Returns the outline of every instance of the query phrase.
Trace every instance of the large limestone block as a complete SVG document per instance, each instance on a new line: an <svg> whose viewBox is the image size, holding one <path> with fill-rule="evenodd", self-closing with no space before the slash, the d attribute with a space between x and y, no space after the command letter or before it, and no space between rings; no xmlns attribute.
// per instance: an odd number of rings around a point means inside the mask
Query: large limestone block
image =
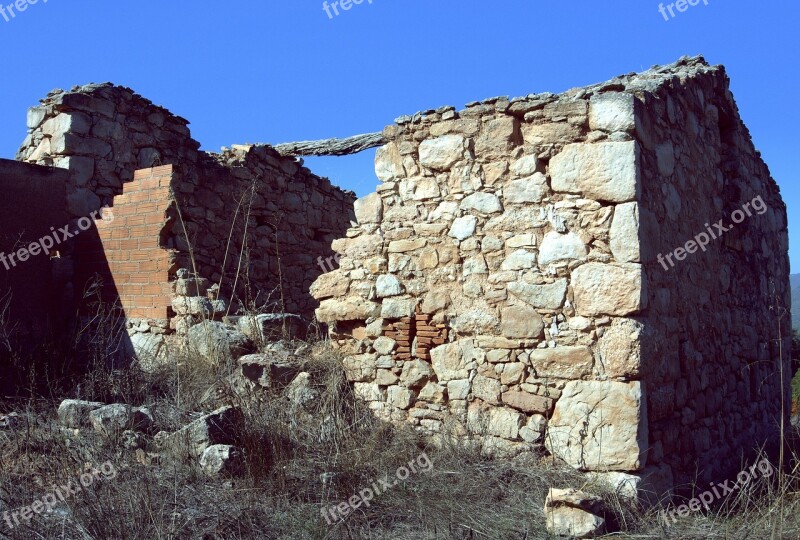
<svg viewBox="0 0 800 540"><path fill-rule="evenodd" d="M395 275L388 274L384 274L377 277L376 284L376 294L378 298L382 298L400 295L404 292L404 288Z"/></svg>
<svg viewBox="0 0 800 540"><path fill-rule="evenodd" d="M90 422L90 413L104 406L102 402L93 402L81 400L69 399L62 401L58 409L58 415L59 419L63 425L69 428L79 428L88 426Z"/></svg>
<svg viewBox="0 0 800 540"><path fill-rule="evenodd" d="M615 259L619 262L640 262L640 242L639 204L634 202L617 205L614 211L614 215L610 229L610 248Z"/></svg>
<svg viewBox="0 0 800 540"><path fill-rule="evenodd" d="M465 312L457 315L451 322L451 327L456 333L469 335L470 334L493 334L498 330L500 323L494 311L490 312L479 308L473 308Z"/></svg>
<svg viewBox="0 0 800 540"><path fill-rule="evenodd" d="M550 284L537 285L526 283L521 281L509 283L507 288L510 293L524 302L535 308L542 309L560 309L563 305L566 297L567 289L567 279L560 279Z"/></svg>
<svg viewBox="0 0 800 540"><path fill-rule="evenodd" d="M642 384L638 381L627 383L611 381L570 381L565 386L549 423L545 444L549 452L577 469L593 471L641 471L645 467L648 436L646 401Z"/></svg>
<svg viewBox="0 0 800 540"><path fill-rule="evenodd" d="M589 375L592 369L593 361L591 350L585 346L561 346L553 348L537 349L530 352L529 359L533 371L538 378L545 378L578 379Z"/></svg>
<svg viewBox="0 0 800 540"><path fill-rule="evenodd" d="M428 363L418 359L405 362L403 368L400 379L403 385L410 388L421 387L434 376L434 372L429 363Z"/></svg>
<svg viewBox="0 0 800 540"><path fill-rule="evenodd" d="M568 122L549 122L544 124L532 123L526 123L522 128L522 133L525 144L531 148L536 148L557 143L566 144L581 136L581 127Z"/></svg>
<svg viewBox="0 0 800 540"><path fill-rule="evenodd" d="M339 269L319 276L310 287L310 293L313 298L320 300L328 298L344 296L349 289L351 281L345 272Z"/></svg>
<svg viewBox="0 0 800 540"><path fill-rule="evenodd" d="M427 293L421 307L423 313L432 314L445 309L451 304L451 299L449 291L444 289L434 289Z"/></svg>
<svg viewBox="0 0 800 540"><path fill-rule="evenodd" d="M481 132L475 142L475 149L476 155L484 157L501 156L507 155L507 152L512 149L519 138L519 121L515 118L511 116L503 116L486 121L481 127Z"/></svg>
<svg viewBox="0 0 800 540"><path fill-rule="evenodd" d="M403 164L403 160L396 143L391 142L377 149L375 157L375 173L382 182L386 182L401 178L405 176Z"/></svg>
<svg viewBox="0 0 800 540"><path fill-rule="evenodd" d="M467 141L463 136L457 135L445 135L432 139L428 139L422 142L419 147L419 155L421 164L430 169L438 171L444 171L448 170L458 161L464 157L464 154L467 149Z"/></svg>
<svg viewBox="0 0 800 540"><path fill-rule="evenodd" d="M441 191L436 178L424 177L422 178L413 178L401 183L401 193L404 188L409 197L417 201L429 199L439 199L441 195Z"/></svg>
<svg viewBox="0 0 800 540"><path fill-rule="evenodd" d="M218 321L205 321L193 326L189 329L187 339L194 351L207 361L216 365L228 358L237 359L246 354L250 353L255 348L253 344L244 334L234 327Z"/></svg>
<svg viewBox="0 0 800 540"><path fill-rule="evenodd" d="M537 338L541 335L544 328L544 324L540 315L532 308L526 305L520 305L518 306L513 306L503 309L501 315L503 336L510 338Z"/></svg>
<svg viewBox="0 0 800 540"><path fill-rule="evenodd" d="M440 383L444 383L448 381L460 379L466 379L470 376L466 365L463 351L460 342L455 342L442 345L430 350L432 367Z"/></svg>
<svg viewBox="0 0 800 540"><path fill-rule="evenodd" d="M633 201L637 198L639 186L639 148L635 141L609 142L571 144L567 145L562 152L552 158L550 164L550 174L552 181L552 189L557 192L580 193L586 198L617 203Z"/></svg>
<svg viewBox="0 0 800 540"><path fill-rule="evenodd" d="M535 252L530 252L524 249L519 249L508 255L501 265L501 270L505 271L508 270L517 270L530 269L535 266L537 258Z"/></svg>
<svg viewBox="0 0 800 540"><path fill-rule="evenodd" d="M246 464L244 451L240 448L232 445L212 445L205 449L200 459L200 467L206 474L212 477L233 477L240 476L245 470Z"/></svg>
<svg viewBox="0 0 800 540"><path fill-rule="evenodd" d="M407 239L403 240L397 240L389 242L388 251L390 253L404 253L414 251L423 247L428 243L425 239Z"/></svg>
<svg viewBox="0 0 800 540"><path fill-rule="evenodd" d="M409 298L387 298L382 302L380 314L381 318L388 319L398 319L412 316L417 302L413 299Z"/></svg>
<svg viewBox="0 0 800 540"><path fill-rule="evenodd" d="M335 321L358 320L365 320L371 317L379 317L381 310L381 305L367 300L360 297L347 297L343 299L333 299L323 300L315 312L316 316L319 321L327 324Z"/></svg>
<svg viewBox="0 0 800 540"><path fill-rule="evenodd" d="M472 383L472 392L475 398L477 398L487 403L497 405L500 403L501 397L502 386L499 380L483 376L484 375L476 375Z"/></svg>
<svg viewBox="0 0 800 540"><path fill-rule="evenodd" d="M590 100L589 113L589 122L591 130L600 130L608 132L618 132L633 131L636 125L634 110L635 97L631 94L627 93L608 92L594 95Z"/></svg>
<svg viewBox="0 0 800 540"><path fill-rule="evenodd" d="M501 232L513 232L522 231L545 226L547 223L547 219L542 217L540 208L533 205L523 205L519 206L515 206L505 210L502 214L492 217L482 229L487 233L496 231Z"/></svg>
<svg viewBox="0 0 800 540"><path fill-rule="evenodd" d="M471 237L475 233L477 222L477 217L470 215L460 217L454 220L449 232L448 235L461 241Z"/></svg>
<svg viewBox="0 0 800 540"><path fill-rule="evenodd" d="M610 326L606 328L596 347L596 353L598 360L598 365L608 378L637 378L642 374L641 355L641 347L644 330L644 326L641 322L630 319L615 319Z"/></svg>
<svg viewBox="0 0 800 540"><path fill-rule="evenodd" d="M527 177L535 174L539 164L538 158L535 154L531 154L522 157L513 162L510 167L511 172L517 177Z"/></svg>
<svg viewBox="0 0 800 540"><path fill-rule="evenodd" d="M372 193L359 199L354 202L354 210L358 224L380 223L383 215L383 201L381 196L377 193Z"/></svg>
<svg viewBox="0 0 800 540"><path fill-rule="evenodd" d="M128 429L142 431L148 431L151 427L153 423L153 417L149 410L145 407L132 407L126 404L111 404L92 410L89 414L89 419L92 426L95 431L109 436L116 436Z"/></svg>
<svg viewBox="0 0 800 540"><path fill-rule="evenodd" d="M347 379L352 382L370 382L376 377L376 357L372 354L358 354L360 355L348 356L343 359L343 365Z"/></svg>
<svg viewBox="0 0 800 540"><path fill-rule="evenodd" d="M47 120L42 127L42 132L46 135L52 136L68 132L81 135L87 135L91 129L92 121L88 115L78 112L72 112L68 113L61 113Z"/></svg>
<svg viewBox="0 0 800 540"><path fill-rule="evenodd" d="M474 210L483 214L490 214L502 211L502 206L498 197L492 193L480 192L476 192L466 197L461 201L460 208L463 210Z"/></svg>
<svg viewBox="0 0 800 540"><path fill-rule="evenodd" d="M557 261L564 260L575 260L585 258L588 254L588 250L586 245L582 239L576 234L571 232L565 234L561 234L555 231L550 231L545 236L540 247L539 256L539 265L545 266Z"/></svg>
<svg viewBox="0 0 800 540"><path fill-rule="evenodd" d="M410 408L414 400L414 395L412 391L407 388L400 386L391 386L387 388L387 402L392 406L404 410Z"/></svg>
<svg viewBox="0 0 800 540"><path fill-rule="evenodd" d="M503 189L504 199L506 203L540 203L546 195L548 191L547 179L542 173L536 173L529 177L511 182Z"/></svg>
<svg viewBox="0 0 800 540"><path fill-rule="evenodd" d="M574 293L575 309L579 315L588 317L603 315L625 316L646 308L647 297L646 282L641 265L632 263L614 265L598 263L587 263L574 270L572 274L572 285Z"/></svg>
<svg viewBox="0 0 800 540"><path fill-rule="evenodd" d="M370 235L362 235L355 238L342 238L334 240L331 245L332 250L353 259L365 259L374 256L378 256L382 255L384 239L380 234L374 234Z"/></svg>
<svg viewBox="0 0 800 540"><path fill-rule="evenodd" d="M510 440L518 439L520 427L524 424L525 417L516 410L502 407L488 406L478 401L474 401L469 407L467 417L467 429L472 433L497 437Z"/></svg>
<svg viewBox="0 0 800 540"><path fill-rule="evenodd" d="M521 390L511 390L502 394L502 401L509 406L529 414L536 413L546 415L551 411L554 403L553 399L547 397L529 393Z"/></svg>

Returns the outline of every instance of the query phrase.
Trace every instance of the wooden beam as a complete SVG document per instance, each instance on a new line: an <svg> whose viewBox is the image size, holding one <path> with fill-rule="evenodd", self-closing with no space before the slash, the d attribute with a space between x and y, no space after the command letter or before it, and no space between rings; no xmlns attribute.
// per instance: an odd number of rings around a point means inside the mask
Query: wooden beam
<svg viewBox="0 0 800 540"><path fill-rule="evenodd" d="M274 145L274 149L283 156L341 156L354 154L375 147L384 145L388 142L380 131L375 133L363 134L341 139L333 138L314 141L301 141Z"/></svg>

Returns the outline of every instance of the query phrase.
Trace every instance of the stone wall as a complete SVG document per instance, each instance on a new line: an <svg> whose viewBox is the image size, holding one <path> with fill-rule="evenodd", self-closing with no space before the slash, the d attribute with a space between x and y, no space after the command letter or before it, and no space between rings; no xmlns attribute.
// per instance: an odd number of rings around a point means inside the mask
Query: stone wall
<svg viewBox="0 0 800 540"><path fill-rule="evenodd" d="M473 102L460 112L450 106L400 118L383 132L389 141L376 156L377 192L355 202L358 224L332 246L342 256L339 269L319 277L310 290L321 302L317 318L332 325L332 337L343 350L348 377L376 414L395 421L408 421L430 435L450 430L475 436L487 454L510 454L539 448L579 469L646 481L649 488L662 492L695 478L718 478L761 443L775 440L781 401L780 362L774 338L788 339L788 323L779 336L775 304L788 305L787 221L781 197L737 113L724 70L696 58L559 95L545 94ZM656 256L669 253L759 194L767 207L724 238L666 270Z"/></svg>
<svg viewBox="0 0 800 540"><path fill-rule="evenodd" d="M64 194L64 187L67 175L65 171L0 159L0 188L4 195L0 201L0 288L0 330L4 335L13 333L23 338L39 339L49 334L53 327L62 326L64 314L61 304L64 295L65 273L59 257L58 246L46 253L39 247L30 248L32 243L37 243L43 237L53 235L52 227L60 227L67 224Z"/></svg>
<svg viewBox="0 0 800 540"><path fill-rule="evenodd" d="M29 132L17 156L19 160L66 169L70 175L67 187L68 210L75 222L103 205L122 205L126 211L114 213L119 221L112 239L123 252L145 238L135 235L159 233L145 242L157 241L164 250L174 250L174 260L166 279L161 268L149 276L124 286L135 289L140 285L151 285L153 290L143 295L161 295L154 289L176 279L176 272L182 268L220 285L219 293L231 306L257 310L291 312L311 318L317 303L308 294L309 286L323 270L316 260L331 256L330 241L344 235L352 217L353 194L332 186L328 180L314 175L298 159L282 157L269 147L238 147L215 154L198 151L199 144L191 138L186 121L125 88L102 83L53 92L27 114ZM163 186L132 189L135 171L163 165L173 165L175 176L166 192ZM131 271L111 268L116 283L126 283ZM85 279L74 286L75 297L80 300L86 287ZM146 311L158 309L160 319L167 299L161 298ZM77 272L83 279L98 261L94 259ZM115 261L127 267L127 261ZM168 190L171 203L166 205Z"/></svg>

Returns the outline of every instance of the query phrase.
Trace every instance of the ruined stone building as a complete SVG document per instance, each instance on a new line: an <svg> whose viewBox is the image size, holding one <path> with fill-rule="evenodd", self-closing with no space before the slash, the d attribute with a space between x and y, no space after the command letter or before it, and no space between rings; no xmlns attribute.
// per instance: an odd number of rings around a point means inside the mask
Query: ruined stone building
<svg viewBox="0 0 800 540"><path fill-rule="evenodd" d="M463 110L446 107L400 118L372 140L380 143L375 168L380 183L374 193L359 200L307 170L300 160L266 145L236 146L217 155L199 151L184 121L127 89L105 84L53 92L28 113L28 133L15 162L0 162L0 183L17 188L9 205L29 204L49 184L40 212L18 222L4 214L2 249L7 252L107 205L112 211L60 247L57 257L39 257L8 271L2 284L26 300L12 306L17 320L28 321L81 303L94 279L101 278L101 297L122 306L136 350L158 353L166 336L184 333L204 316L219 316L240 309L295 313L327 324L357 393L384 419L410 423L427 434L474 435L487 454L506 455L541 447L576 468L638 483L659 493L694 480L708 480L738 469L758 443L774 442L789 389L789 324L779 325L779 306L789 306L787 214L778 189L740 117L724 69L694 58L562 94L539 94L471 103ZM49 276L47 291L28 292L29 275ZM335 254L340 267L323 275L317 260Z"/></svg>
<svg viewBox="0 0 800 540"><path fill-rule="evenodd" d="M340 269L320 277L312 287L319 320L331 324L347 356L344 362L357 391L379 415L435 434L454 424L457 430L480 434L486 451L511 454L538 444L580 470L637 475L656 491L737 471L757 443L775 440L781 417L781 397L789 398L789 326L774 306L789 306L787 217L779 191L740 118L723 68L694 59L557 95L541 94L515 99L497 98L469 104L463 111L446 108L402 118L383 132L388 142L378 151L375 170L381 182L375 193L355 202L358 224L332 246L342 255ZM694 254L664 258L699 233L718 234ZM747 204L746 220L722 234L710 224L738 220Z"/></svg>

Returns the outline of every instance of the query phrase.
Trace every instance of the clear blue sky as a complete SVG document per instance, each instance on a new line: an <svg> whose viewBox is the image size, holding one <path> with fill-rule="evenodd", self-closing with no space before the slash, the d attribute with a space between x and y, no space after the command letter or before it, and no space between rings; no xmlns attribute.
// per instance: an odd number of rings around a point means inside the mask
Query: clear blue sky
<svg viewBox="0 0 800 540"><path fill-rule="evenodd" d="M499 95L514 96L546 91L557 92L673 61L685 54L704 54L709 62L726 64L740 111L776 180L790 212L792 271L800 273L800 189L798 182L798 45L800 3L793 1L707 0L666 22L654 0L573 1L497 0L489 2L434 0L366 0L329 19L320 0L241 0L236 2L195 0L41 0L7 22L0 16L0 49L3 53L0 110L0 157L12 157L25 134L25 111L53 88L106 80L125 85L191 121L192 134L207 149L244 142L281 142L349 135L380 130L397 116L443 105L462 107L468 101ZM374 151L355 156L306 160L311 169L362 196L374 190L377 182L372 169Z"/></svg>

